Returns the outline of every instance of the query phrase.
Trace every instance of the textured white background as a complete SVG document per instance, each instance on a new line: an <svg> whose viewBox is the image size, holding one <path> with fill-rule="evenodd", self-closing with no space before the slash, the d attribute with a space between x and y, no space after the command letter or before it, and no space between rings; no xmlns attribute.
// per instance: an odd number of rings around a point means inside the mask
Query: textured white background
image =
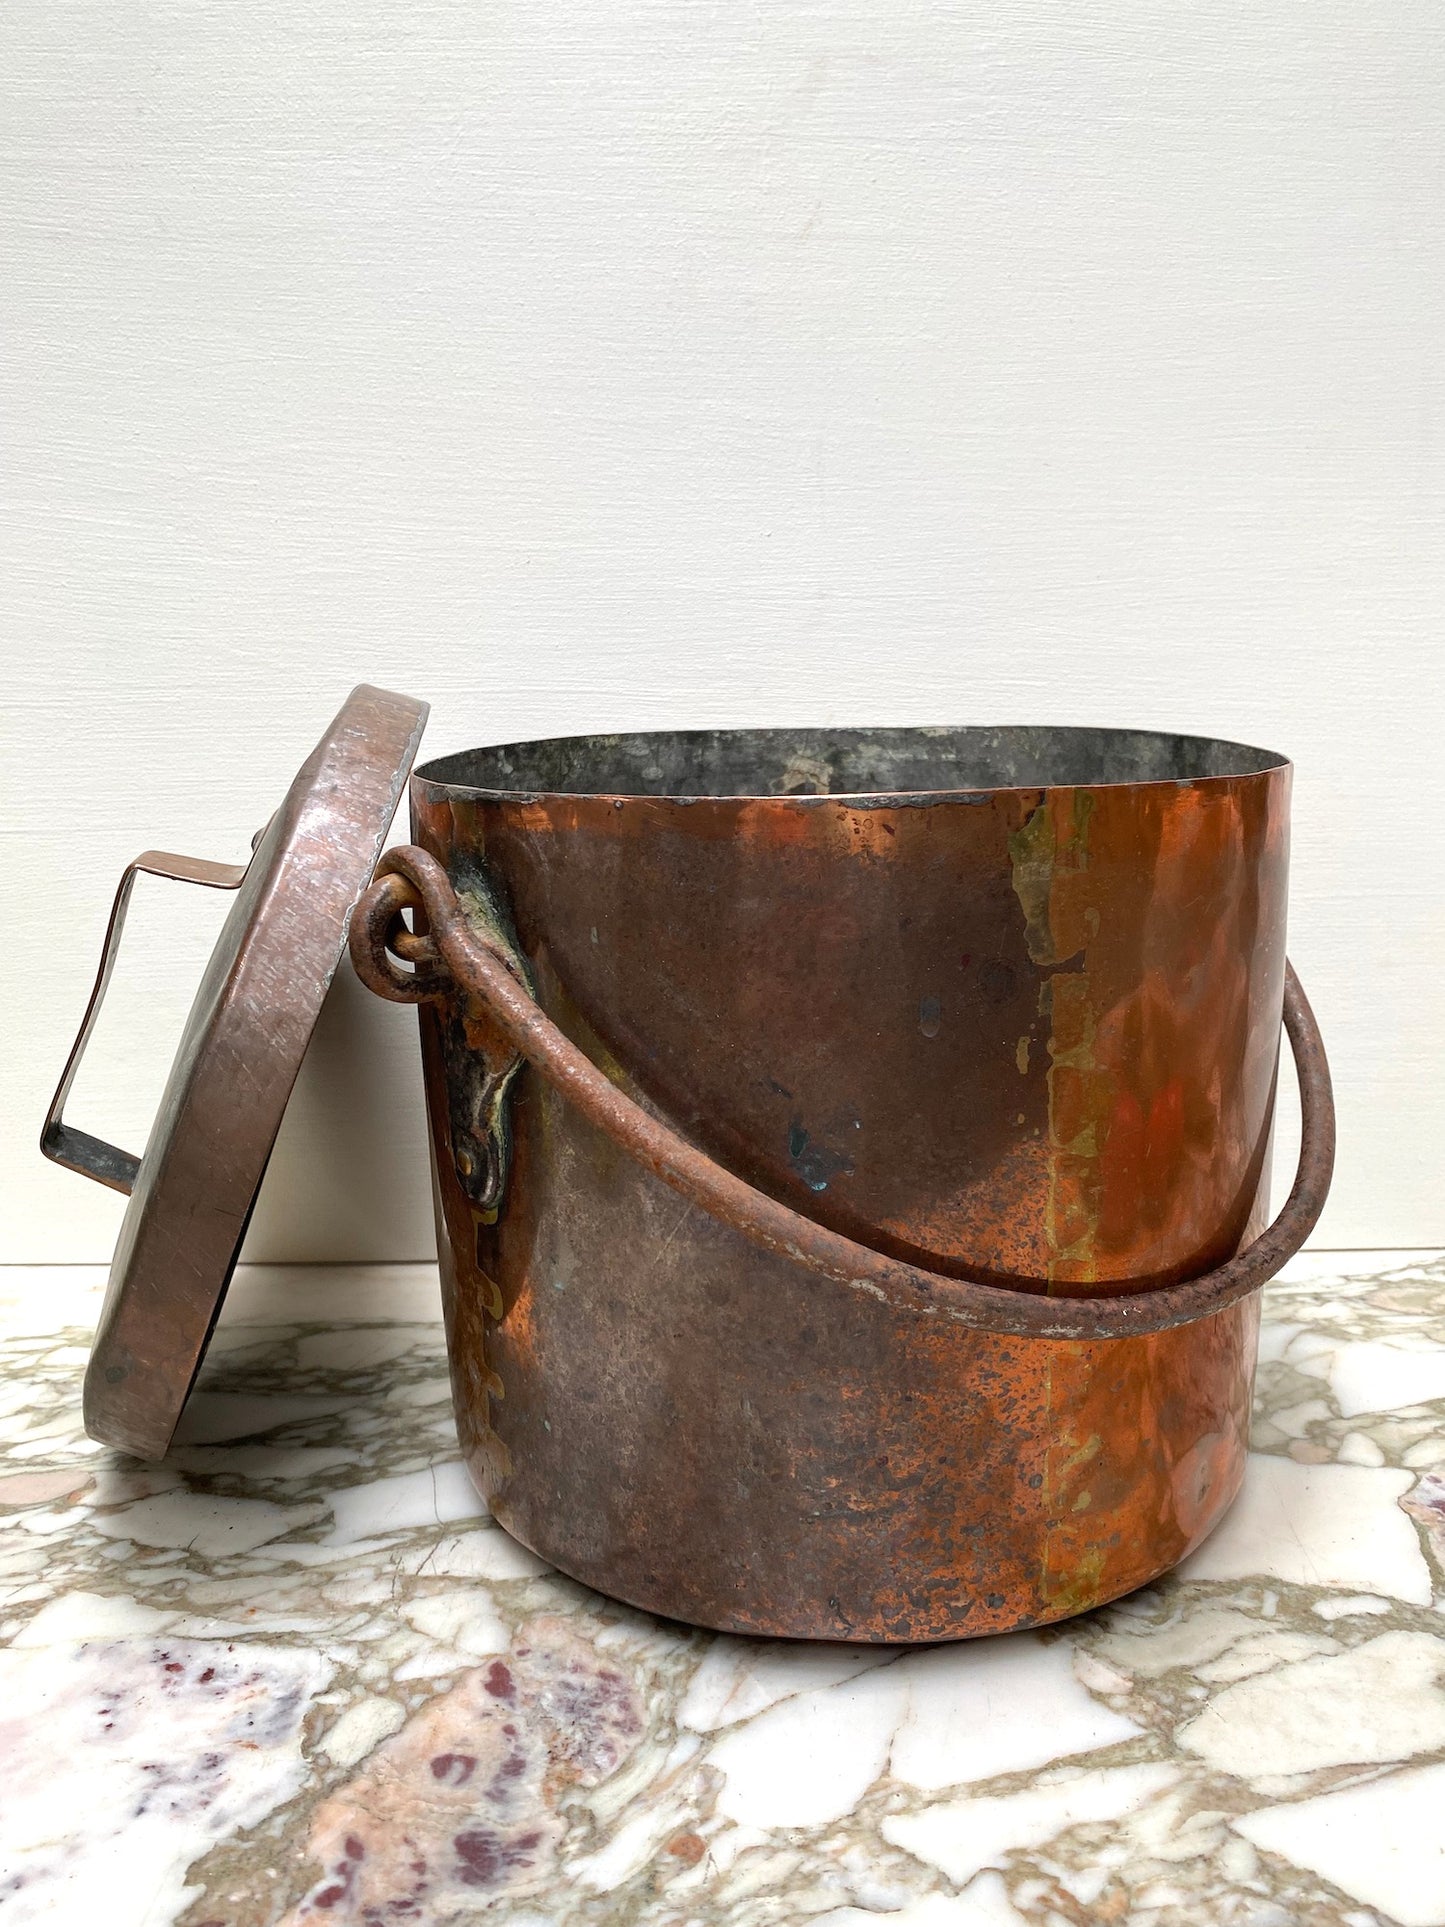
<svg viewBox="0 0 1445 1927"><path fill-rule="evenodd" d="M3 852L1 1258L75 1260L107 1256L121 1201L41 1163L33 1138L83 1000L117 871L146 844L236 858L349 685L364 676L432 699L431 751L529 734L670 724L1023 720L1136 723L1244 736L1297 759L1292 949L1329 1035L1342 1109L1341 1167L1321 1244L1445 1243L1441 625L1445 622L1442 330L1445 18L1436 2L934 6L906 0L435 5L319 0L116 6L13 0L0 17L0 311L4 311ZM254 1256L415 1257L431 1248L411 1019L343 982L326 1018L252 1232ZM74 1118L138 1145L218 907L201 893L150 885Z"/></svg>

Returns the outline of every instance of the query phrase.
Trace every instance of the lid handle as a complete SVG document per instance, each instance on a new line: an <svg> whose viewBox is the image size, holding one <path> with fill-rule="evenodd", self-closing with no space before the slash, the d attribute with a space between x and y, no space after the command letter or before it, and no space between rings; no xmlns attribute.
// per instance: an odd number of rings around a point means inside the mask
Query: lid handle
<svg viewBox="0 0 1445 1927"><path fill-rule="evenodd" d="M54 1162L127 1195L133 1190L141 1162L137 1156L64 1122L63 1111L109 985L136 876L141 873L232 891L241 884L248 866L224 864L157 851L145 851L125 869L117 891L106 932L100 966L78 1034L45 1119L40 1144L43 1154Z"/></svg>

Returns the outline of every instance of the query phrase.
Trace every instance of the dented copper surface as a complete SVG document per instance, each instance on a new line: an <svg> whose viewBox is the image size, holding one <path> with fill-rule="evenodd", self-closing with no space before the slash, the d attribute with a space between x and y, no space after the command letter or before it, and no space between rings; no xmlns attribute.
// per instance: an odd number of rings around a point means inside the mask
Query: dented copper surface
<svg viewBox="0 0 1445 1927"><path fill-rule="evenodd" d="M593 739L479 752L424 769L411 784L418 857L394 852L352 928L357 967L385 994L427 999L421 1014L455 1402L467 1460L502 1523L566 1572L632 1603L727 1630L887 1642L966 1636L1057 1619L1119 1595L1173 1564L1215 1524L1240 1485L1261 1281L1319 1214L1333 1154L1326 1071L1303 995L1291 981L1288 1015L1308 1097L1305 1161L1284 1217L1262 1238L1282 1003L1289 765L1268 753L1187 739L1092 731L896 731ZM500 1064L509 1044L534 1062L510 1085L510 1168L496 1208L478 1204L454 1143L459 999L472 1048ZM531 973L537 1005L464 893L480 865ZM432 912L433 942L394 934L404 902ZM384 956L388 939L421 973L411 984Z"/></svg>

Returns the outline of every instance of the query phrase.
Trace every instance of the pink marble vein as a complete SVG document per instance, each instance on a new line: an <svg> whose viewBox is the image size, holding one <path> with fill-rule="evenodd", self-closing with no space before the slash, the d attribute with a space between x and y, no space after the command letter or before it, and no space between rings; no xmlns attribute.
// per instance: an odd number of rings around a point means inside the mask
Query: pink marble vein
<svg viewBox="0 0 1445 1927"><path fill-rule="evenodd" d="M549 1616L524 1626L509 1654L468 1672L451 1690L430 1703L371 1755L358 1775L327 1797L313 1817L307 1853L326 1870L285 1924L417 1922L451 1918L457 1909L501 1893L526 1894L547 1885L563 1829L556 1799L570 1785L589 1787L609 1777L633 1751L644 1729L641 1707L631 1681L558 1618Z"/></svg>

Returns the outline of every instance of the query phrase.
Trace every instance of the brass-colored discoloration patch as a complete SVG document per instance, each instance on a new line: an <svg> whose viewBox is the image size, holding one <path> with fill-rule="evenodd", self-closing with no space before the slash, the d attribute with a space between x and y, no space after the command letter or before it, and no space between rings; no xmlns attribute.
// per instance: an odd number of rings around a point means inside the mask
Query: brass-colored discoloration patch
<svg viewBox="0 0 1445 1927"><path fill-rule="evenodd" d="M1100 1201L1101 1102L1105 1102L1094 1054L1097 1019L1087 965L1088 946L1099 930L1099 912L1087 899L1090 825L1095 799L1089 790L1050 791L1009 843L1013 887L1025 915L1027 948L1032 962L1054 969L1040 986L1039 1013L1049 1016L1049 1178L1046 1210L1047 1270L1049 1286L1090 1284L1097 1279L1097 1235ZM1028 1038L1022 1038L1015 1057L1021 1074L1028 1073ZM1059 969L1082 955L1085 968Z"/></svg>
<svg viewBox="0 0 1445 1927"><path fill-rule="evenodd" d="M504 1314L504 1302L500 1288L486 1273L478 1269L477 1276L479 1292L485 1311L494 1319L501 1319Z"/></svg>
<svg viewBox="0 0 1445 1927"><path fill-rule="evenodd" d="M1097 1274L1096 1245L1100 1198L1097 1131L1093 1114L1097 1072L1094 1054L1096 1025L1087 976L1061 973L1054 978L1049 1078L1049 1189L1046 1220L1051 1288L1057 1282L1093 1282Z"/></svg>
<svg viewBox="0 0 1445 1927"><path fill-rule="evenodd" d="M1038 965L1055 962L1050 921L1050 905L1054 866L1055 842L1049 802L1046 796L1023 826L1008 838L1013 887L1025 914L1026 938L1030 959Z"/></svg>
<svg viewBox="0 0 1445 1927"><path fill-rule="evenodd" d="M1090 820L1095 806L1092 792L1081 789L1058 789L1049 792L1023 826L1008 837L1013 889L1025 914L1027 947L1032 961L1041 966L1060 966L1079 954L1096 928L1077 889L1069 889L1070 880L1087 871Z"/></svg>

